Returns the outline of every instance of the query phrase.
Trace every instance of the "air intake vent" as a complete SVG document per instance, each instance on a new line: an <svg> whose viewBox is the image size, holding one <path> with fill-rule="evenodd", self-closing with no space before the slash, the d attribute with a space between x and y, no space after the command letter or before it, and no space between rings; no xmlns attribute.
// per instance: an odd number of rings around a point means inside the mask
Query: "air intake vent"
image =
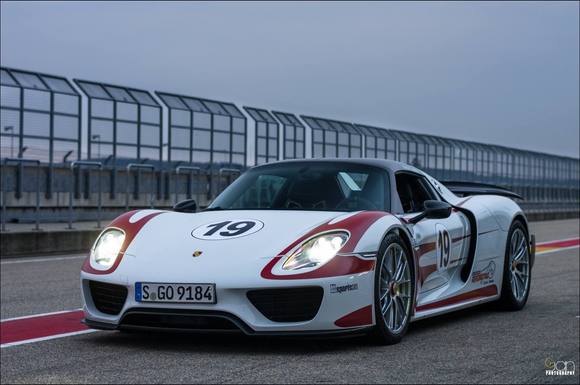
<svg viewBox="0 0 580 385"><path fill-rule="evenodd" d="M127 297L128 291L125 286L95 281L89 281L89 285L91 296L96 308L103 313L113 315L118 315L122 309Z"/></svg>
<svg viewBox="0 0 580 385"><path fill-rule="evenodd" d="M224 317L211 315L181 313L177 311L165 310L153 310L149 311L145 310L140 311L131 309L126 313L121 322L121 326L132 327L141 327L170 329L193 330L222 331L241 331L231 320Z"/></svg>
<svg viewBox="0 0 580 385"><path fill-rule="evenodd" d="M279 322L298 322L311 320L315 317L321 305L324 290L320 287L300 287L298 288L270 289L248 291L247 296L251 303L267 318L272 321Z"/></svg>

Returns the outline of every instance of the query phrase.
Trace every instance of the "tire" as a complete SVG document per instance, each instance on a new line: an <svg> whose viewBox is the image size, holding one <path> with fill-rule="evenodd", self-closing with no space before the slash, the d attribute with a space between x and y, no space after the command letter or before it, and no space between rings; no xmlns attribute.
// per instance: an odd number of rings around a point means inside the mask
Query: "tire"
<svg viewBox="0 0 580 385"><path fill-rule="evenodd" d="M530 291L532 271L530 256L529 235L521 221L517 220L512 223L508 234L504 262L501 296L497 303L499 308L503 310L516 311L523 309L528 299ZM517 257L520 253L524 253L519 258ZM513 243L517 243L514 247ZM520 245L523 241L523 246Z"/></svg>
<svg viewBox="0 0 580 385"><path fill-rule="evenodd" d="M384 239L379 250L375 272L374 287L374 304L376 325L370 335L371 341L381 345L389 345L399 343L408 329L415 300L415 275L412 255L404 241L396 233L390 233ZM400 277L395 280L396 276L396 266L402 266ZM406 267L403 261L393 265L393 261L397 262L400 255L406 262Z"/></svg>

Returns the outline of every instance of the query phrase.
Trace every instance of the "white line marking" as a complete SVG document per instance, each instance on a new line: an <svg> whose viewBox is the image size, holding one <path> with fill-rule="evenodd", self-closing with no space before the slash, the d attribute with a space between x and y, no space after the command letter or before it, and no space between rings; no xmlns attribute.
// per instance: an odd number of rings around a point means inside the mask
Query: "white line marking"
<svg viewBox="0 0 580 385"><path fill-rule="evenodd" d="M24 260L4 261L0 262L0 265L19 264L26 263L49 262L53 261L70 260L86 258L86 256L84 255L74 255L76 256L56 257L38 258L22 259Z"/></svg>
<svg viewBox="0 0 580 385"><path fill-rule="evenodd" d="M561 248L557 248L552 250L548 250L537 252L536 251L536 256L538 256L552 253L569 250L574 249L576 249L580 247L580 245L574 245L576 246L572 246Z"/></svg>
<svg viewBox="0 0 580 385"><path fill-rule="evenodd" d="M26 344L44 341L61 338L91 333L100 331L93 329L84 330L75 332L61 334L44 337L37 338L25 340L10 343L0 344L0 348L4 348Z"/></svg>
<svg viewBox="0 0 580 385"><path fill-rule="evenodd" d="M18 320L33 318L46 316L62 314L74 312L82 310L82 308L78 308L76 309L59 311L55 312L44 313L31 315L16 317L4 319L0 320L0 322L4 322Z"/></svg>

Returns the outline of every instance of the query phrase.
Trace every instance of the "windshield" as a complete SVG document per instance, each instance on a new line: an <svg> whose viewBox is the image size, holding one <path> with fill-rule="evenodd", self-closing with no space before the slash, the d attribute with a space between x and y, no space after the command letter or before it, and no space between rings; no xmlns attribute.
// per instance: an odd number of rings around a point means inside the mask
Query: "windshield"
<svg viewBox="0 0 580 385"><path fill-rule="evenodd" d="M220 194L208 208L209 210L232 209L310 210L327 211L349 211L372 210L388 211L387 172L373 166L335 162L297 162L271 165L252 169L245 173Z"/></svg>

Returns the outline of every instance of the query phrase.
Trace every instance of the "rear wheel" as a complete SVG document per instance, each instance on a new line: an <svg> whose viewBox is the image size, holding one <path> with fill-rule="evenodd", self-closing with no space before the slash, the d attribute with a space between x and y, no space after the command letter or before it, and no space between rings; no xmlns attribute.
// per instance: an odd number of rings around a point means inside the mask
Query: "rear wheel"
<svg viewBox="0 0 580 385"><path fill-rule="evenodd" d="M374 302L376 325L371 337L375 342L388 345L400 342L407 330L410 321L412 308L414 301L414 272L411 255L403 240L396 234L392 233L385 237L377 258L377 266L375 274Z"/></svg>
<svg viewBox="0 0 580 385"><path fill-rule="evenodd" d="M531 272L529 242L529 237L525 228L520 221L515 221L512 225L508 234L504 266L502 288L501 296L499 302L500 307L507 310L520 310L525 306L530 292Z"/></svg>

